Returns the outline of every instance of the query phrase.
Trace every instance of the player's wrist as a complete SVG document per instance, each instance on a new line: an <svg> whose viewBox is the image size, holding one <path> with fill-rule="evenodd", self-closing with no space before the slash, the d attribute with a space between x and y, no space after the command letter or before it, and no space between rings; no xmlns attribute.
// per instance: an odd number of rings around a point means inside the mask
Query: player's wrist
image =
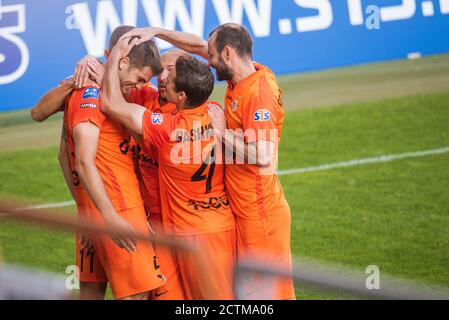
<svg viewBox="0 0 449 320"><path fill-rule="evenodd" d="M110 210L106 210L102 211L102 214L106 224L112 224L117 221L118 217L119 217L117 213L116 213L114 209L108 209Z"/></svg>
<svg viewBox="0 0 449 320"><path fill-rule="evenodd" d="M75 86L75 82L74 77L72 77L66 80L61 83L61 86L67 90L71 91L73 90Z"/></svg>
<svg viewBox="0 0 449 320"><path fill-rule="evenodd" d="M148 33L152 34L156 37L158 37L164 34L165 30L163 28L157 27L148 27L147 30Z"/></svg>

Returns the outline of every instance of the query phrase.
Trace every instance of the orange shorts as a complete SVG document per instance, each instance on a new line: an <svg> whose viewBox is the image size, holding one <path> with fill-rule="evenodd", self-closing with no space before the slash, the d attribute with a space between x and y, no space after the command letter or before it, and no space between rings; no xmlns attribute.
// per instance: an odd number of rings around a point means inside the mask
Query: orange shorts
<svg viewBox="0 0 449 320"><path fill-rule="evenodd" d="M154 249L150 242L137 242L136 251L130 253L125 250L118 247L109 236L99 236L92 239L94 250L93 255L85 256L81 256L82 249L77 240L77 262L80 272L80 281L102 283L109 282L112 291L115 298L119 299L150 291L162 286L164 283L162 275L159 270ZM119 212L117 213L132 225L136 232L150 234L145 213L143 207L139 207ZM104 226L104 221L101 215L97 212L89 215L93 220Z"/></svg>
<svg viewBox="0 0 449 320"><path fill-rule="evenodd" d="M248 220L236 217L237 237L237 249L239 261L251 261L251 259L268 265L286 269L291 271L292 267L292 262L290 244L290 238L291 214L288 206L263 218L255 220ZM292 279L279 277L271 277L255 272L246 272L239 278L244 280L242 284L239 280L237 291L239 299L260 300L282 300L295 299L295 293Z"/></svg>
<svg viewBox="0 0 449 320"><path fill-rule="evenodd" d="M77 232L76 239L76 264L78 268L79 272L79 278L81 282L102 283L107 283L108 280L100 261L95 253L95 249L92 249L91 252L87 252L80 243L80 236Z"/></svg>
<svg viewBox="0 0 449 320"><path fill-rule="evenodd" d="M193 246L202 257L200 263L197 257L191 253L179 250L176 254L182 281L185 291L187 300L230 300L234 299L233 271L236 257L236 234L235 230L228 231L188 236L180 236L179 239Z"/></svg>
<svg viewBox="0 0 449 320"><path fill-rule="evenodd" d="M153 291L150 296L150 300L185 300L186 298L176 257L175 250L167 247L156 244L154 247L157 258L165 283L163 286ZM156 213L151 213L149 216L149 221L152 232L157 234L162 231L162 218L160 214Z"/></svg>

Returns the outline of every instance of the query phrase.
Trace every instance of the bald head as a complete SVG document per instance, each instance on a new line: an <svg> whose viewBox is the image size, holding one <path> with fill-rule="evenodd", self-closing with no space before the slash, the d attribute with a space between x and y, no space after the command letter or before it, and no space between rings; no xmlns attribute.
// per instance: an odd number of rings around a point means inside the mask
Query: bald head
<svg viewBox="0 0 449 320"><path fill-rule="evenodd" d="M171 69L175 68L178 58L183 57L191 57L191 55L184 51L180 49L173 49L165 52L161 57L161 61L163 69L162 73L158 77L158 82L159 96L162 103L166 103L166 87L167 83L168 75Z"/></svg>
<svg viewBox="0 0 449 320"><path fill-rule="evenodd" d="M177 60L177 58L181 57L182 56L189 56L190 54L185 51L184 51L180 49L177 48L166 51L161 57L162 58L170 59L169 58Z"/></svg>

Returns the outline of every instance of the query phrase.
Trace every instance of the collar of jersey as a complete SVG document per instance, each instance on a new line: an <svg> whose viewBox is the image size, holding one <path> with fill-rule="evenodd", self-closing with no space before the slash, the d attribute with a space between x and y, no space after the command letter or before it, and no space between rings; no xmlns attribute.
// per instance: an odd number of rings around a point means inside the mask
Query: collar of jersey
<svg viewBox="0 0 449 320"><path fill-rule="evenodd" d="M234 97L239 96L243 93L256 81L265 75L268 70L268 68L261 64L260 64L253 62L254 66L256 70L257 71L244 79L234 87L230 86L231 91ZM229 81L228 84L230 83Z"/></svg>
<svg viewBox="0 0 449 320"><path fill-rule="evenodd" d="M178 115L189 115L204 114L205 110L205 109L207 106L207 102L202 105L195 108L189 109L184 109L175 113Z"/></svg>

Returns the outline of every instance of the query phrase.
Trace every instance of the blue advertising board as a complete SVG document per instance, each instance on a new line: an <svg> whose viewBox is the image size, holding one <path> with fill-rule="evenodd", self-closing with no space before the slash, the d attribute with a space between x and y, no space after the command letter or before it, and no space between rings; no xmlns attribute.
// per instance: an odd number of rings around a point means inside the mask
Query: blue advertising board
<svg viewBox="0 0 449 320"><path fill-rule="evenodd" d="M102 57L110 33L116 26L124 24L142 27L150 25L191 32L206 38L217 25L227 22L243 23L254 37L254 58L280 74L394 59L401 59L411 55L426 55L449 52L449 0L213 0L0 0L0 111L31 107L44 92L71 74L77 61L87 53ZM163 50L170 48L168 43L158 42L159 47Z"/></svg>

